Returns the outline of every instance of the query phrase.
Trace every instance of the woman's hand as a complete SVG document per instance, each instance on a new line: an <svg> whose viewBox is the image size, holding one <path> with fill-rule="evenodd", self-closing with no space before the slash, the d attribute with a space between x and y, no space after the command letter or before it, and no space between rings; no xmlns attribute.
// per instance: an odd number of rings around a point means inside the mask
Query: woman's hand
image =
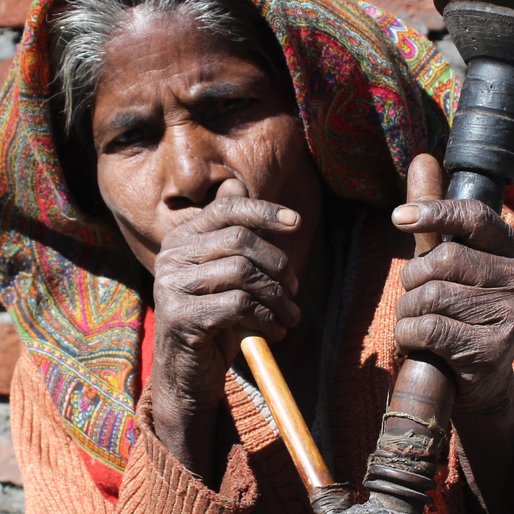
<svg viewBox="0 0 514 514"><path fill-rule="evenodd" d="M154 296L156 316L154 362L152 378L154 416L157 434L190 469L204 475L208 473L191 452L191 447L202 448L215 420L218 403L223 394L226 373L239 350L238 326L263 333L270 341L282 340L288 328L299 322L300 311L291 298L296 294L298 282L284 252L266 240L296 231L300 223L299 216L293 211L262 200L226 196L215 200L189 221L171 230L164 238L155 266ZM195 432L201 431L193 442Z"/></svg>
<svg viewBox="0 0 514 514"><path fill-rule="evenodd" d="M400 300L397 311L399 320L396 332L397 345L402 353L424 349L432 351L445 359L455 373L457 381L457 396L456 411L476 414L499 411L510 399L512 388L512 363L514 356L514 230L493 211L478 201L464 200L430 200L408 204L397 209L393 215L393 221L400 230L412 233L454 234L463 244L443 243L424 255L414 259L405 266L403 273L403 283L407 292ZM417 178L409 181L411 185L410 198L416 201L424 192L435 173L440 173L435 160L428 156L419 156L410 169ZM432 191L429 197L439 196Z"/></svg>

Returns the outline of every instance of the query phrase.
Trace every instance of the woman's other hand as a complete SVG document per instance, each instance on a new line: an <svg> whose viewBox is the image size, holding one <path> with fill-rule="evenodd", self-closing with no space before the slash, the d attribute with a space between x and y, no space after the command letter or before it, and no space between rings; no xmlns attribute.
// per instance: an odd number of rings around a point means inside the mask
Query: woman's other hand
<svg viewBox="0 0 514 514"><path fill-rule="evenodd" d="M170 391L175 400L194 409L208 409L217 404L223 393L225 375L239 349L240 342L235 329L239 327L263 333L271 342L284 338L288 328L299 322L300 311L292 299L297 290L298 282L284 252L264 239L266 233L293 232L299 227L299 217L295 212L262 200L227 196L214 201L190 221L170 231L164 238L161 250L156 260L154 291L156 322L155 361L152 384Z"/></svg>
<svg viewBox="0 0 514 514"><path fill-rule="evenodd" d="M298 282L284 252L266 240L274 235L295 232L300 224L298 213L266 201L234 196L225 196L215 200L192 219L169 231L165 237L156 260L154 290L156 320L154 362L152 378L154 418L158 435L180 457L184 464L208 479L210 472L207 465L198 464L209 459L195 454L195 448L202 448L202 437L212 437L219 402L223 394L226 373L239 350L240 343L236 328L240 327L262 333L272 342L284 338L288 328L300 321L300 311L292 299L297 292ZM195 437L196 432L203 432L203 436Z"/></svg>
<svg viewBox="0 0 514 514"><path fill-rule="evenodd" d="M442 200L441 173L436 161L431 156L421 155L414 161L409 172L409 204L399 207L393 214L393 222L401 231L420 234L417 238L418 247L429 240L433 245L436 240L433 235L451 234L457 236L459 243L446 242L407 263L403 272L403 283L407 292L400 300L397 310L398 320L396 339L399 350L404 353L416 350L429 350L444 358L455 373L457 381L456 411L476 414L499 411L510 399L512 388L512 364L514 356L514 230L493 211L479 201L463 200Z"/></svg>

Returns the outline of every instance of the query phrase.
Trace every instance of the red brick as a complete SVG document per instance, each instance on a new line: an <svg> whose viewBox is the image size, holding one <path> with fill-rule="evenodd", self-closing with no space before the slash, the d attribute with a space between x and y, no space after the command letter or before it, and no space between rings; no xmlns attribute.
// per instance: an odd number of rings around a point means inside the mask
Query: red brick
<svg viewBox="0 0 514 514"><path fill-rule="evenodd" d="M0 323L0 395L9 395L10 385L14 368L20 353L21 345L17 334L13 325L8 323Z"/></svg>
<svg viewBox="0 0 514 514"><path fill-rule="evenodd" d="M0 27L21 27L24 25L26 17L30 7L32 0L0 0Z"/></svg>
<svg viewBox="0 0 514 514"><path fill-rule="evenodd" d="M415 24L420 23L424 25L430 31L439 31L444 29L445 25L442 17L435 8L433 0L369 0L374 4L411 21Z"/></svg>

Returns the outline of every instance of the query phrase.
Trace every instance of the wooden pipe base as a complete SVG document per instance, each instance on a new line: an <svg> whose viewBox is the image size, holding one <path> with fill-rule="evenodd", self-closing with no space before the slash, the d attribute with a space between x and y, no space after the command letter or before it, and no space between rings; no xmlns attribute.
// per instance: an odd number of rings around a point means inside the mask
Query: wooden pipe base
<svg viewBox="0 0 514 514"><path fill-rule="evenodd" d="M383 430L377 443L377 448L368 461L368 469L364 484L370 490L392 498L399 505L408 505L405 511L397 509L398 512L421 513L425 504L431 500L426 492L435 487L434 477L437 470L437 460L444 444L455 392L453 382L449 377L451 373L444 362L434 355L423 352L414 352L404 364L397 381L388 410L384 417Z"/></svg>

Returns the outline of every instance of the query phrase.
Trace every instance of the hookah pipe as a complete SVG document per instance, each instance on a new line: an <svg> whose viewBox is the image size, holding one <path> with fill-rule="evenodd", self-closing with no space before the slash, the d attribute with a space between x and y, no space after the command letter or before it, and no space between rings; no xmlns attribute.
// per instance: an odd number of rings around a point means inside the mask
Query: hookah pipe
<svg viewBox="0 0 514 514"><path fill-rule="evenodd" d="M426 493L435 487L434 479L440 450L444 443L455 396L455 384L451 370L441 358L429 352L412 352L404 363L397 379L376 449L369 459L364 485L370 490L370 499L364 505L353 505L353 491L350 485L335 483L310 434L264 339L251 334L242 334L242 351L269 407L306 489L316 514L420 514L430 499ZM444 166L452 176L446 199L478 199L500 213L506 185L514 182L514 0L483 2L460 0L435 0L436 7L443 15L451 37L468 66L468 70L446 151Z"/></svg>
<svg viewBox="0 0 514 514"><path fill-rule="evenodd" d="M468 65L468 70L445 154L445 167L452 175L446 199L478 199L500 213L506 185L514 181L514 0L504 0L489 2L436 0L435 5L443 14L450 34L458 50ZM433 488L438 455L445 436L444 430L448 426L455 393L455 386L451 371L442 359L428 352L413 352L405 362L399 374L376 449L370 458L364 485L383 499L385 504L395 512L420 513L429 499L425 492Z"/></svg>

